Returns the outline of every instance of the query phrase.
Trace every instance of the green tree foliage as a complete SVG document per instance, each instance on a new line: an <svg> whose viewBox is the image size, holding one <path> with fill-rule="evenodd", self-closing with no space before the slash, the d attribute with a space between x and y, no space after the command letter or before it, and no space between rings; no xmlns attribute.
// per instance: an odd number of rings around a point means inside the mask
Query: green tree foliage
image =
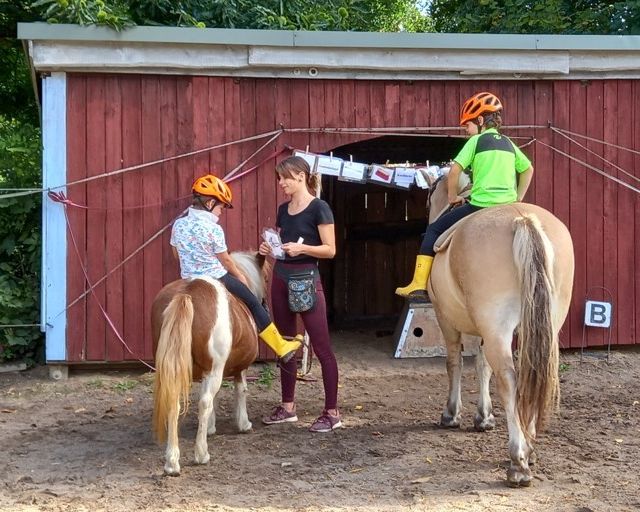
<svg viewBox="0 0 640 512"><path fill-rule="evenodd" d="M5 199L0 198L0 326L39 323L40 261L40 195L31 195ZM29 122L0 115L0 188L38 188L40 183L40 130ZM33 362L41 345L41 333L37 327L0 327L0 361L19 359Z"/></svg>
<svg viewBox="0 0 640 512"><path fill-rule="evenodd" d="M556 34L640 34L640 2L633 0L621 2L612 2L600 0L580 0L576 1L560 0L432 0L429 11L437 32L470 33Z"/></svg>
<svg viewBox="0 0 640 512"><path fill-rule="evenodd" d="M390 31L426 31L432 29L421 0L242 0L48 0L38 0L33 5L45 20L55 23L65 23L106 25L119 30L132 25L158 25L260 29Z"/></svg>
<svg viewBox="0 0 640 512"><path fill-rule="evenodd" d="M17 21L33 21L39 19L27 1L0 0L0 188L38 188L41 181L40 162L41 144L37 104L29 70L21 43L15 39ZM0 197L0 326L39 323L40 259L40 196L28 196L6 199ZM37 327L0 327L0 362L15 360L33 361L42 348L42 335Z"/></svg>

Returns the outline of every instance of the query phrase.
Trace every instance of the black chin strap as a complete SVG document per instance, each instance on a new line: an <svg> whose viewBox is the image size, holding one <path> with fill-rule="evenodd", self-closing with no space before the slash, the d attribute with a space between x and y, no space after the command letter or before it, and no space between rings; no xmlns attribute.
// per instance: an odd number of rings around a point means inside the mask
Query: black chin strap
<svg viewBox="0 0 640 512"><path fill-rule="evenodd" d="M197 198L198 201L201 206L206 210L211 213L217 204L217 201L214 200L213 202L213 206L210 208L207 207L205 201L204 202L202 196L198 195Z"/></svg>

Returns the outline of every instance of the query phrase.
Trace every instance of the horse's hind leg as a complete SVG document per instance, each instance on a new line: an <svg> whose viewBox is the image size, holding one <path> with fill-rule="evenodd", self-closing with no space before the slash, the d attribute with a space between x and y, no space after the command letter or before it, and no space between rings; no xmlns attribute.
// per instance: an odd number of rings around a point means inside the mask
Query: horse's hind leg
<svg viewBox="0 0 640 512"><path fill-rule="evenodd" d="M234 416L237 428L239 432L246 432L251 430L253 424L248 420L247 407L246 403L248 391L246 377L246 371L243 370L235 379L235 405Z"/></svg>
<svg viewBox="0 0 640 512"><path fill-rule="evenodd" d="M501 397L507 420L509 435L509 453L511 462L507 474L507 484L514 487L530 485L532 477L528 462L529 458L529 448L521 427L516 408L516 377L511 350L511 330L508 336L501 337L485 337L485 355L496 376L497 387Z"/></svg>
<svg viewBox="0 0 640 512"><path fill-rule="evenodd" d="M167 415L167 444L165 454L165 460L164 471L166 475L173 476L178 476L180 473L180 462L179 464L180 455L178 435L178 420L180 409L180 404L176 402L175 406L170 408Z"/></svg>
<svg viewBox="0 0 640 512"><path fill-rule="evenodd" d="M447 348L447 356L446 365L449 382L449 394L447 402L440 419L440 426L450 428L458 428L460 424L461 411L462 407L461 402L461 376L463 367L463 363L460 338L461 334L443 321L439 323L445 339Z"/></svg>
<svg viewBox="0 0 640 512"><path fill-rule="evenodd" d="M204 377L201 384L201 394L199 402L199 421L195 447L195 462L199 464L205 464L209 462L210 456L208 452L207 436L209 424L209 419L213 412L214 404L214 398L217 394L221 386L223 374L223 367L214 364L211 373Z"/></svg>
<svg viewBox="0 0 640 512"><path fill-rule="evenodd" d="M474 419L474 426L475 430L482 432L495 429L495 419L492 410L492 403L489 388L492 370L485 357L483 347L483 342L481 341L478 347L478 351L476 357L476 374L479 381L479 396L476 413Z"/></svg>
<svg viewBox="0 0 640 512"><path fill-rule="evenodd" d="M535 427L536 419L535 415L531 422L528 428L528 436L531 441L528 445L529 452L528 453L528 461L530 466L537 463L537 455L532 441L536 439L536 425Z"/></svg>

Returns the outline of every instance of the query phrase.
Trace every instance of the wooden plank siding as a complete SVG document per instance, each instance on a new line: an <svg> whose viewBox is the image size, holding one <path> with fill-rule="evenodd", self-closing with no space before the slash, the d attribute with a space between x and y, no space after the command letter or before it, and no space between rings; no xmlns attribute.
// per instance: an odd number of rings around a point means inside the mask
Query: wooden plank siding
<svg viewBox="0 0 640 512"><path fill-rule="evenodd" d="M640 149L640 82L632 80L541 81L375 81L92 74L68 74L67 140L68 182L283 128L457 126L460 103L476 90L492 90L505 104L504 122L508 125L552 125L627 148ZM162 285L178 277L178 267L169 247L169 229L116 271L112 270L188 206L193 178L208 171L223 177L268 140L263 139L167 161L115 176L69 187L69 198L89 209L69 208L70 225L82 256L79 264L69 233L67 303L72 302L87 289L81 265L86 266L92 284L111 273L91 294L76 302L67 312L67 352L69 362L117 362L153 358L148 320L151 301ZM575 286L570 314L561 334L563 347L580 347L583 342L584 298L605 299L600 286L611 292L614 303L613 344L636 344L640 330L640 229L638 194L602 177L535 141L524 148L535 164L535 180L526 199L551 210L571 228L576 256ZM426 225L425 193L349 183L325 177L323 197L331 203L336 217L338 255L334 261L322 263L331 322L358 323L370 318L396 318L403 302L393 294L394 288L410 278L420 240L421 221ZM443 131L436 137L379 137L359 134L285 133L246 164L245 169L290 146L319 153L332 151L338 156L370 163L388 151L391 159L448 161L463 143L462 132ZM235 208L226 212L222 220L230 250L256 249L264 227L274 226L277 205L285 199L272 170L282 155L265 160L253 173L232 182ZM547 128L511 130L504 130L520 145L535 138L638 187L640 155L576 137L583 148ZM587 346L602 346L609 338L604 330L590 329L585 333ZM106 310L130 349L123 347L105 321L99 306ZM261 346L260 357L269 357L272 353ZM393 229L412 225L405 235Z"/></svg>

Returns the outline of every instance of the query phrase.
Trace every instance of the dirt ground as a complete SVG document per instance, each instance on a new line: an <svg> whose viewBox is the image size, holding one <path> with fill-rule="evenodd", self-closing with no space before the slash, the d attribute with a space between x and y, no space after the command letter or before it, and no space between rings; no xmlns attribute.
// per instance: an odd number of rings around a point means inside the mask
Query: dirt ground
<svg viewBox="0 0 640 512"><path fill-rule="evenodd" d="M178 510L201 511L345 510L362 511L623 511L640 509L640 350L612 351L609 361L590 355L580 360L580 352L562 354L562 409L538 444L539 459L531 488L512 489L505 486L507 459L507 430L499 399L493 392L497 429L489 433L475 433L472 426L477 390L472 358L466 361L463 395L465 413L461 430L441 430L437 425L446 397L445 365L442 359L394 360L392 337L353 331L332 333L341 371L339 397L345 428L329 434L312 434L306 429L322 408L322 385L317 364L311 369L316 381L298 383L298 423L264 427L259 420L279 399L278 377L269 385L268 371L258 364L251 368L249 415L255 429L249 434L235 434L229 414L232 389L222 389L218 410L218 434L209 438L210 464L199 467L192 463L197 406L191 408L181 427L182 475L176 478L163 476L163 448L155 444L150 433L152 375L144 372L72 372L68 381L50 381L45 367L19 373L0 374L0 509L24 511ZM197 384L191 396L197 398Z"/></svg>

